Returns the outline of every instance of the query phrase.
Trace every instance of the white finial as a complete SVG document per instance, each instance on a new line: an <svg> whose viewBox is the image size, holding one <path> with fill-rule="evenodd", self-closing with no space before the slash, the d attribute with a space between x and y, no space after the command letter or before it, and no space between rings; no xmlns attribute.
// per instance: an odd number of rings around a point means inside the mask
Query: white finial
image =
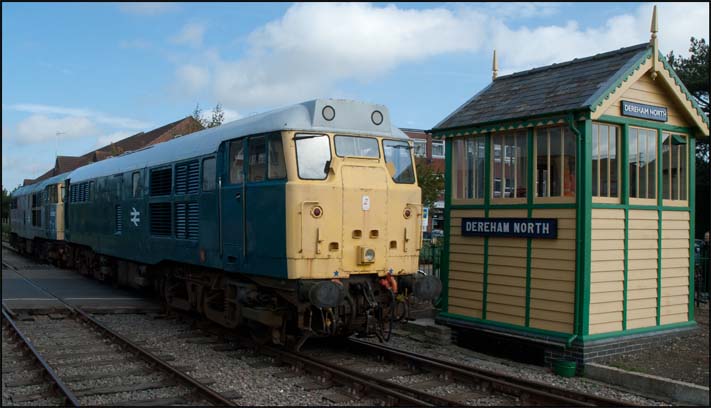
<svg viewBox="0 0 711 408"><path fill-rule="evenodd" d="M497 54L495 48L493 51L492 76L492 81L496 79L498 74L498 67Z"/></svg>

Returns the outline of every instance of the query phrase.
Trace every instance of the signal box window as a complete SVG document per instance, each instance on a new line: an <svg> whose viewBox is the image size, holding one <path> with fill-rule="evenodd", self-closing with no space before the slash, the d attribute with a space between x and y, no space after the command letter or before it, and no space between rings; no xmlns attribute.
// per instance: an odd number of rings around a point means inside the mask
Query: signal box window
<svg viewBox="0 0 711 408"><path fill-rule="evenodd" d="M251 182L266 180L266 146L264 137L254 137L249 140L249 176L248 180Z"/></svg>
<svg viewBox="0 0 711 408"><path fill-rule="evenodd" d="M500 179L504 183L495 184L492 192L493 198L523 198L527 196L527 130L522 131L502 132L492 134L491 138L492 152L493 159L491 171L493 179Z"/></svg>
<svg viewBox="0 0 711 408"><path fill-rule="evenodd" d="M243 182L244 164L244 159L243 142L244 141L240 140L230 142L229 156L230 168L230 183L235 184L239 184Z"/></svg>
<svg viewBox="0 0 711 408"><path fill-rule="evenodd" d="M685 135L674 134L666 132L662 132L662 187L664 200L679 200L684 201L688 199L687 195L688 171L688 158L687 139Z"/></svg>
<svg viewBox="0 0 711 408"><path fill-rule="evenodd" d="M629 179L629 198L652 199L656 198L657 131L652 129L634 128L629 128L628 151Z"/></svg>
<svg viewBox="0 0 711 408"><path fill-rule="evenodd" d="M268 179L282 179L286 177L286 169L282 141L280 136L270 137L268 147L269 152L268 163Z"/></svg>
<svg viewBox="0 0 711 408"><path fill-rule="evenodd" d="M453 194L453 198L458 199L484 199L485 175L485 157L486 145L484 137L474 137L476 138L458 139L453 141L452 160L453 175L452 180Z"/></svg>
<svg viewBox="0 0 711 408"><path fill-rule="evenodd" d="M215 181L216 175L216 161L214 157L212 158L207 158L203 160L202 177L202 191L210 191L214 190L216 185Z"/></svg>
<svg viewBox="0 0 711 408"><path fill-rule="evenodd" d="M575 197L576 142L573 133L565 127L536 128L537 172L537 197Z"/></svg>
<svg viewBox="0 0 711 408"><path fill-rule="evenodd" d="M593 133L592 138L592 195L599 197L609 197L614 198L618 197L619 163L617 152L619 151L618 145L620 132L617 126L593 123L592 129Z"/></svg>

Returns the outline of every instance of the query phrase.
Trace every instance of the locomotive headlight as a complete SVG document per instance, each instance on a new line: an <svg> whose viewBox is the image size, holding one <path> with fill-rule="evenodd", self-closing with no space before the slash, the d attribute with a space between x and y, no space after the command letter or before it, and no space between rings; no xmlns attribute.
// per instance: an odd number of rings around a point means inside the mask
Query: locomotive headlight
<svg viewBox="0 0 711 408"><path fill-rule="evenodd" d="M320 206L316 206L311 209L311 215L315 218L320 218L323 214L323 210Z"/></svg>
<svg viewBox="0 0 711 408"><path fill-rule="evenodd" d="M367 249L364 254L364 260L367 262L373 262L375 258L375 251L372 249Z"/></svg>
<svg viewBox="0 0 711 408"><path fill-rule="evenodd" d="M366 247L359 246L358 249L359 249L358 254L358 263L361 264L369 264L374 262L375 258L375 253L374 249Z"/></svg>
<svg viewBox="0 0 711 408"><path fill-rule="evenodd" d="M403 215L405 219L409 219L412 214L412 212L410 208L405 208Z"/></svg>

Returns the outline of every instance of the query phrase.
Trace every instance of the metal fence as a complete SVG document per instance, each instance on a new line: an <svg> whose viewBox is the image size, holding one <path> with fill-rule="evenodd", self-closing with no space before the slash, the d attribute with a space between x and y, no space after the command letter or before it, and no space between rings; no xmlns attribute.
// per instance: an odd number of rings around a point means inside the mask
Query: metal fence
<svg viewBox="0 0 711 408"><path fill-rule="evenodd" d="M709 248L703 248L695 255L695 274L694 278L695 298L695 302L697 305L701 302L708 302L708 297L711 290L711 256Z"/></svg>
<svg viewBox="0 0 711 408"><path fill-rule="evenodd" d="M419 258L419 269L429 275L433 275L439 278L441 274L443 246L441 240L433 242L432 240L424 239Z"/></svg>

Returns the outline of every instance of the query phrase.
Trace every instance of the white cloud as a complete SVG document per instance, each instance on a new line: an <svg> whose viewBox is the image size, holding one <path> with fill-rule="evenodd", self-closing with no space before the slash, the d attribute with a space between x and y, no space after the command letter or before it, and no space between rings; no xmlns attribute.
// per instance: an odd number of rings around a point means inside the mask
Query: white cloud
<svg viewBox="0 0 711 408"><path fill-rule="evenodd" d="M176 78L175 87L179 93L190 95L196 94L203 90L208 86L210 77L208 69L194 65L184 65L177 68L175 74Z"/></svg>
<svg viewBox="0 0 711 408"><path fill-rule="evenodd" d="M18 111L36 114L41 114L64 115L89 118L97 123L118 127L132 129L144 129L152 127L151 123L129 118L119 117L110 115L103 113L81 108L70 108L36 104L16 104L4 106L3 104L3 109L8 108Z"/></svg>
<svg viewBox="0 0 711 408"><path fill-rule="evenodd" d="M645 4L637 8L633 13L614 16L601 26L582 30L576 21L570 20L561 25L536 27L532 28L524 27L514 30L499 22L492 25L491 30L494 45L500 57L501 75L521 70L592 55L646 42L650 39L650 27L653 5ZM659 39L660 51L665 55L672 50L678 55L687 56L690 36L708 38L709 3L663 3L658 5ZM671 24L675 21L683 21L683 24Z"/></svg>
<svg viewBox="0 0 711 408"><path fill-rule="evenodd" d="M247 41L250 47L247 58L237 61L220 61L216 64L213 88L218 99L236 107L279 104L288 101L318 96L328 90L335 82L344 79L370 80L388 72L400 64L417 61L445 53L476 50L480 44L483 33L479 27L485 22L482 15L472 15L462 18L443 8L423 10L404 10L392 5L380 8L370 4L303 3L292 6L281 19L271 22L250 34Z"/></svg>
<svg viewBox="0 0 711 408"><path fill-rule="evenodd" d="M194 47L198 47L202 45L203 39L204 34L206 30L206 26L200 23L187 23L183 28L181 32L171 38L171 42L178 44L182 44L187 45Z"/></svg>
<svg viewBox="0 0 711 408"><path fill-rule="evenodd" d="M16 134L12 136L18 144L31 144L43 142L55 142L55 140L62 141L80 138L92 135L96 133L97 129L94 123L86 117L74 116L69 116L58 119L51 118L44 115L35 114L18 123ZM57 135L58 131L63 134Z"/></svg>
<svg viewBox="0 0 711 408"><path fill-rule="evenodd" d="M240 114L236 111L231 109L223 108L224 115L224 119L223 123L226 123L237 120L242 118L242 115Z"/></svg>
<svg viewBox="0 0 711 408"><path fill-rule="evenodd" d="M130 14L148 16L159 15L174 11L178 9L177 5L173 3L151 2L144 2L142 3L126 3L119 5L119 9L126 14Z"/></svg>
<svg viewBox="0 0 711 408"><path fill-rule="evenodd" d="M365 82L379 78L404 64L427 60L436 63L439 56L461 53L482 53L489 62L492 48L496 48L499 56L500 75L531 68L588 56L648 41L652 4L642 4L631 12L615 16L597 26L590 27L582 25L583 19L559 19L556 24L542 25L535 18L523 25L508 23L509 19L538 17L559 13L560 5L532 4L472 6L468 5L456 6L451 10L441 7L425 9L403 9L393 5L383 7L368 3L299 3L290 7L283 16L253 31L246 39L247 50L241 59L224 59L215 49L210 51L209 57L181 65L176 70L177 86L192 97L209 90L213 97L231 108L239 110L276 106L331 94L341 81L350 80ZM708 38L709 5L705 3L663 3L658 6L660 50L665 54L672 50L677 54L686 55L691 35Z"/></svg>
<svg viewBox="0 0 711 408"><path fill-rule="evenodd" d="M137 133L129 131L118 131L104 136L100 136L97 140L95 147L98 148L106 146L119 141Z"/></svg>

